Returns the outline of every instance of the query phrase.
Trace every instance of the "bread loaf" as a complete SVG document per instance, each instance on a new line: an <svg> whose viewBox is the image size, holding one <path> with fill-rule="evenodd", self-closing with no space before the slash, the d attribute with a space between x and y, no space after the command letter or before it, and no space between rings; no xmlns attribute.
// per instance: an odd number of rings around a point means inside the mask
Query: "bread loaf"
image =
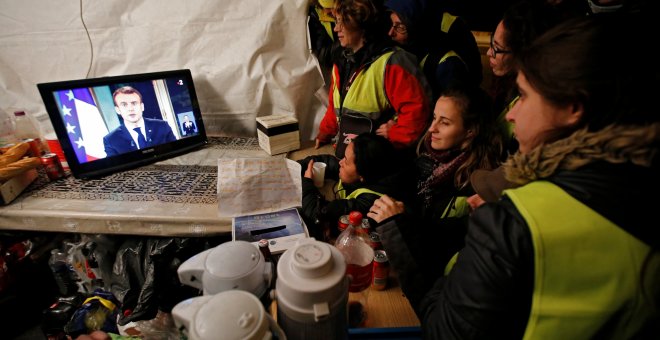
<svg viewBox="0 0 660 340"><path fill-rule="evenodd" d="M2 167L0 167L0 182L4 182L13 177L22 173L26 171L37 167L41 165L41 161L39 157L30 157L21 159L10 164Z"/></svg>
<svg viewBox="0 0 660 340"><path fill-rule="evenodd" d="M27 152L29 149L29 144L25 142L21 142L11 147L4 153L0 157L0 168L2 168L21 159Z"/></svg>

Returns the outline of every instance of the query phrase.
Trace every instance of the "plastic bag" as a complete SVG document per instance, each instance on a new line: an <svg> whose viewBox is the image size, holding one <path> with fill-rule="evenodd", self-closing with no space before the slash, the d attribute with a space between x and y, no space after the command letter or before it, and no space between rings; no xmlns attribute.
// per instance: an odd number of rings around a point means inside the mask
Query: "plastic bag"
<svg viewBox="0 0 660 340"><path fill-rule="evenodd" d="M118 325L125 325L131 321L150 320L156 316L159 310L169 312L178 302L200 294L198 290L191 287L182 285L178 279L177 270L181 263L196 254L211 247L207 239L197 238L131 238L126 240L118 250L113 269L111 291L121 303L123 311L118 321Z"/></svg>

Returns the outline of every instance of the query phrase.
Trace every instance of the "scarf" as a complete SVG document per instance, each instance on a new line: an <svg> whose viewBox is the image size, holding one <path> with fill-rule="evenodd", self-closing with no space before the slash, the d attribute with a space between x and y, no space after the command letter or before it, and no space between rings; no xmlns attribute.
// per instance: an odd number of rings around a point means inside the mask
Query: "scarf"
<svg viewBox="0 0 660 340"><path fill-rule="evenodd" d="M425 208L430 207L435 189L442 186L452 183L455 174L458 168L464 163L468 156L466 152L457 149L437 151L431 148L431 138L424 138L425 151L420 154L420 157L425 157L431 161L433 170L429 176L418 183L418 195L422 198Z"/></svg>

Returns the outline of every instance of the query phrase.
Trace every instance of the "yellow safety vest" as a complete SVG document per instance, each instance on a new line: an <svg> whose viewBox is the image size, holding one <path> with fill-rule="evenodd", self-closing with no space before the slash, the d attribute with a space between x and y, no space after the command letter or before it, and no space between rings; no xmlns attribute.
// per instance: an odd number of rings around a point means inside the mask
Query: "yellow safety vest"
<svg viewBox="0 0 660 340"><path fill-rule="evenodd" d="M660 256L648 246L574 198L552 183L545 181L536 181L522 187L503 191L514 204L529 226L534 247L534 286L531 312L523 339L587 339L596 338L629 339L652 314L648 293L657 299L660 270ZM602 331L605 324L608 331Z"/></svg>
<svg viewBox="0 0 660 340"><path fill-rule="evenodd" d="M343 187L342 182L343 181L339 180L336 186L336 190L335 190L337 198L338 199L354 199L358 197L360 195L364 193L369 193L374 194L380 196L384 195L382 194L366 188L359 188L355 190L348 195L346 195L346 191Z"/></svg>
<svg viewBox="0 0 660 340"><path fill-rule="evenodd" d="M367 65L355 75L343 101L339 89L338 69L335 65L333 75L333 101L335 113L339 122L341 113L356 113L372 120L376 120L381 119L381 115L390 109L391 105L386 95L384 85L385 70L388 60L395 51L390 51L383 54L370 64Z"/></svg>

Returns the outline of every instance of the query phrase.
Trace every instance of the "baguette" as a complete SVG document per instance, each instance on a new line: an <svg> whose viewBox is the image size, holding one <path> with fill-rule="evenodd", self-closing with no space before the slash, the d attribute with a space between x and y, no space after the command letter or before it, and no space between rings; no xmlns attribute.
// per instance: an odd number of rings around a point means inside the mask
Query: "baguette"
<svg viewBox="0 0 660 340"><path fill-rule="evenodd" d="M28 158L21 159L1 168L0 169L0 182L4 182L13 177L22 173L26 171L37 167L41 165L41 161L39 157L26 157Z"/></svg>
<svg viewBox="0 0 660 340"><path fill-rule="evenodd" d="M29 149L29 144L25 142L21 142L11 147L4 153L0 157L0 168L2 168L21 159L25 155Z"/></svg>

